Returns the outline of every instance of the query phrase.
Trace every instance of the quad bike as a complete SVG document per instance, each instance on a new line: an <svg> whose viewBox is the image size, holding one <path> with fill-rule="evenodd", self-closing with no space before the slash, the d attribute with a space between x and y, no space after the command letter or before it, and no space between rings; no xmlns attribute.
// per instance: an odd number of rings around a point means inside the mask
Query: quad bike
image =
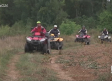
<svg viewBox="0 0 112 81"><path fill-rule="evenodd" d="M103 34L100 36L97 37L101 40L101 43L105 42L103 41L107 42L111 42L111 36L110 36Z"/></svg>
<svg viewBox="0 0 112 81"><path fill-rule="evenodd" d="M89 35L85 35L82 33L78 34L80 35L76 35L75 43L76 42L82 42L83 44L83 42L87 45L91 44L90 43L90 39L89 41L90 36Z"/></svg>
<svg viewBox="0 0 112 81"><path fill-rule="evenodd" d="M51 34L50 37L50 41L51 49L54 49L61 50L63 46L63 38L57 37L56 38L54 34Z"/></svg>
<svg viewBox="0 0 112 81"><path fill-rule="evenodd" d="M46 32L45 36L39 36L42 35L38 32L35 32L33 36L26 37L26 41L25 48L24 47L25 52L32 52L34 50L41 51L43 54L46 53L50 54L50 42L48 36L47 38L47 34Z"/></svg>

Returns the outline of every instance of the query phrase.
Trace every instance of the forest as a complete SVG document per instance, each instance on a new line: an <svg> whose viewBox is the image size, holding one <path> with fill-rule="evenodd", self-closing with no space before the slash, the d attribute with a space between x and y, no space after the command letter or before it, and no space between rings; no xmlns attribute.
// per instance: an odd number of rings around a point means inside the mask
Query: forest
<svg viewBox="0 0 112 81"><path fill-rule="evenodd" d="M61 24L69 24L68 26L72 26L70 24L73 23L77 26L78 25L82 26L85 25L87 29L92 29L90 28L101 30L104 28L107 28L111 34L112 32L112 4L110 0L9 0L0 0L0 4L8 4L8 7L0 7L0 25L3 29L3 26L7 26L6 25L10 27L14 27L19 25L18 29L19 28L20 29L23 27L27 29L31 26L33 27L36 26L36 23L38 20L42 22L42 24L46 29L50 29L54 24L57 24L59 28L63 25ZM61 29L63 32L64 28L63 30L64 27L62 27ZM67 28L66 26L65 28ZM69 28L71 27L67 27Z"/></svg>

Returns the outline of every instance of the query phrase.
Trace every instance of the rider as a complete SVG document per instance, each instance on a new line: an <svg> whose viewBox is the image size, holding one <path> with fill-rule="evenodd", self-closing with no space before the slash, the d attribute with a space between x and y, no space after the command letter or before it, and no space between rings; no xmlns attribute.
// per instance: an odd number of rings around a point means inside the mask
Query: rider
<svg viewBox="0 0 112 81"><path fill-rule="evenodd" d="M42 25L41 27L41 22L39 21L37 21L37 26L32 29L31 32L32 33L36 32L40 32L41 36L44 36L46 32L46 30Z"/></svg>
<svg viewBox="0 0 112 81"><path fill-rule="evenodd" d="M79 34L80 32L84 34L85 36L87 33L87 28L86 30L84 25L81 30L80 29Z"/></svg>
<svg viewBox="0 0 112 81"><path fill-rule="evenodd" d="M50 34L54 34L56 38L57 37L60 35L60 32L58 28L57 29L57 25L54 25L54 28L49 31Z"/></svg>
<svg viewBox="0 0 112 81"><path fill-rule="evenodd" d="M103 29L102 34L107 35L108 35L108 32L106 28L104 28L104 31Z"/></svg>

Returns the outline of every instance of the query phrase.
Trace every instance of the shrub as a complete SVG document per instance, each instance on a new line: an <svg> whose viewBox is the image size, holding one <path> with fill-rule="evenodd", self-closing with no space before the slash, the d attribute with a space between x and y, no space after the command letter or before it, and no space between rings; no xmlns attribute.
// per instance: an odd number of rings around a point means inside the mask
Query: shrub
<svg viewBox="0 0 112 81"><path fill-rule="evenodd" d="M9 34L10 27L7 25L5 26L1 26L0 29L0 36L4 36Z"/></svg>
<svg viewBox="0 0 112 81"><path fill-rule="evenodd" d="M82 26L78 25L74 22L67 20L65 22L64 20L60 26L60 30L62 34L70 35L78 31L81 27Z"/></svg>

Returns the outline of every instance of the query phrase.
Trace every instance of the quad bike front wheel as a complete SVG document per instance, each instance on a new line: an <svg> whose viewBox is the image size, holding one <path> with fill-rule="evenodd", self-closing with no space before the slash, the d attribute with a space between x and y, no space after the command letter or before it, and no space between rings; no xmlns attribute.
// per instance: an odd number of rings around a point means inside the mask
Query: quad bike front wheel
<svg viewBox="0 0 112 81"><path fill-rule="evenodd" d="M86 45L90 45L90 44L89 40L87 43L86 41Z"/></svg>
<svg viewBox="0 0 112 81"><path fill-rule="evenodd" d="M56 48L57 50L61 50L63 46L63 42L57 42L56 44Z"/></svg>
<svg viewBox="0 0 112 81"><path fill-rule="evenodd" d="M56 49L59 50L59 42L57 42L56 45Z"/></svg>
<svg viewBox="0 0 112 81"><path fill-rule="evenodd" d="M50 54L50 49L48 49L48 45L46 43L43 48L43 53L42 51L43 55L45 53Z"/></svg>
<svg viewBox="0 0 112 81"><path fill-rule="evenodd" d="M25 53L30 52L32 51L30 47L29 47L27 43L26 42L25 47L24 49Z"/></svg>
<svg viewBox="0 0 112 81"><path fill-rule="evenodd" d="M85 39L84 41L86 45L90 45L90 40L89 39Z"/></svg>
<svg viewBox="0 0 112 81"><path fill-rule="evenodd" d="M63 47L63 42L60 42L59 48L62 49Z"/></svg>
<svg viewBox="0 0 112 81"><path fill-rule="evenodd" d="M111 39L108 39L109 42L111 42Z"/></svg>
<svg viewBox="0 0 112 81"><path fill-rule="evenodd" d="M77 37L74 41L74 42L78 42Z"/></svg>

